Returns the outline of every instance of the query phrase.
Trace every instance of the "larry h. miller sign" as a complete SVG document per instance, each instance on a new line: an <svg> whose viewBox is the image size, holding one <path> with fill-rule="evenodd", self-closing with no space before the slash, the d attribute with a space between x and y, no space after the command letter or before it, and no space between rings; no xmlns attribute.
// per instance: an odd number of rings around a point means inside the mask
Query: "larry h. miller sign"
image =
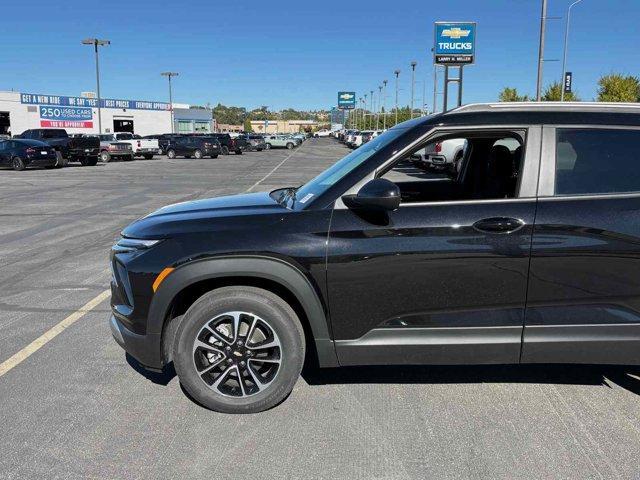
<svg viewBox="0 0 640 480"><path fill-rule="evenodd" d="M434 54L434 64L453 66L460 65L473 64L475 60L476 22L435 22L435 29Z"/></svg>
<svg viewBox="0 0 640 480"><path fill-rule="evenodd" d="M356 96L355 92L338 92L338 109L355 109L356 103Z"/></svg>

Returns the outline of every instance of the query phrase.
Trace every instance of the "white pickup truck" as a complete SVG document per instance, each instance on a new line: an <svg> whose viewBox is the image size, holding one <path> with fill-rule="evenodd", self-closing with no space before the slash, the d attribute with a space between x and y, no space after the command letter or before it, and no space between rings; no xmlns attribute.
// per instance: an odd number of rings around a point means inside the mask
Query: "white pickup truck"
<svg viewBox="0 0 640 480"><path fill-rule="evenodd" d="M162 153L157 139L153 139L143 138L138 135L126 132L118 132L113 134L117 142L130 144L133 152L133 156L141 156L147 159L152 159L154 155Z"/></svg>

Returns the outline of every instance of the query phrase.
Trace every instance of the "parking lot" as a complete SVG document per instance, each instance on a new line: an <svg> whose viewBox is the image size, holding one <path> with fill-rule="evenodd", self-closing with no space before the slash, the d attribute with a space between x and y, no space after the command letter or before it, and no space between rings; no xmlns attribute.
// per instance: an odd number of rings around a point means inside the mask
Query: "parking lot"
<svg viewBox="0 0 640 480"><path fill-rule="evenodd" d="M0 478L343 478L347 479L464 478L637 478L640 470L640 371L614 367L558 366L418 367L368 367L305 372L290 397L278 407L260 414L232 416L207 411L186 397L173 373L155 374L141 371L110 336L107 298L87 313L77 311L109 287L108 252L121 229L131 221L166 204L207 197L302 184L349 151L333 139L311 139L295 150L274 150L199 160L167 157L52 170L0 171L0 364L70 316L84 314L48 342L30 349L31 355L14 362L0 379Z"/></svg>

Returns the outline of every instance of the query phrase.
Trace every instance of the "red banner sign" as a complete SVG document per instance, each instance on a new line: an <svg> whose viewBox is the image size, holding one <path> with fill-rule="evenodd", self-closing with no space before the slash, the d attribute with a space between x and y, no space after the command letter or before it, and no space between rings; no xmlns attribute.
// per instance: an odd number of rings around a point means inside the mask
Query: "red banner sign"
<svg viewBox="0 0 640 480"><path fill-rule="evenodd" d="M60 120L40 120L40 126L44 128L93 128L93 121L82 121Z"/></svg>

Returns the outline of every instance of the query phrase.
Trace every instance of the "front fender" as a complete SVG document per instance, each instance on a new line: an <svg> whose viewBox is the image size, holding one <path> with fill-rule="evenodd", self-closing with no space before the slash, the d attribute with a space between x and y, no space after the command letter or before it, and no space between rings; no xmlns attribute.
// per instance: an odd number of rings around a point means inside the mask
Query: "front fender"
<svg viewBox="0 0 640 480"><path fill-rule="evenodd" d="M269 280L277 283L289 290L296 298L304 310L310 325L318 355L319 366L332 367L338 365L333 341L329 332L327 313L314 287L307 277L297 268L281 259L263 256L230 256L199 260L188 263L177 268L163 281L154 295L150 306L147 329L150 334L161 334L172 301L182 290L197 282L211 279L227 277L251 277ZM162 353L158 344L158 359Z"/></svg>

